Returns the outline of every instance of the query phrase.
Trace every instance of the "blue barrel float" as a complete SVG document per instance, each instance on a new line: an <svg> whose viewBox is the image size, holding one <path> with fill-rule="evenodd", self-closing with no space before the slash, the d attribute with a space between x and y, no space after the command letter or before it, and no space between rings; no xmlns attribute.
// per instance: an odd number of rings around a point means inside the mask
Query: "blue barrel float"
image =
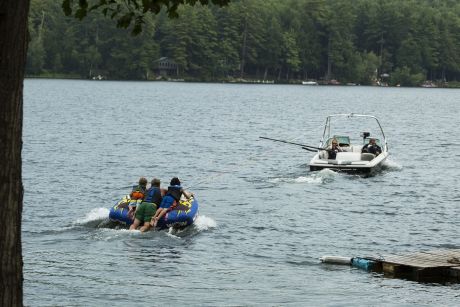
<svg viewBox="0 0 460 307"><path fill-rule="evenodd" d="M353 267L367 271L371 271L375 269L376 263L377 262L372 259L363 258L359 257L355 257L351 259L351 266L353 266Z"/></svg>
<svg viewBox="0 0 460 307"><path fill-rule="evenodd" d="M353 267L364 270L369 271L375 270L377 266L377 262L374 258L370 257L366 258L362 257L352 257L330 256L324 256L320 258L320 262L326 263L337 264L350 265Z"/></svg>
<svg viewBox="0 0 460 307"><path fill-rule="evenodd" d="M198 201L193 196L188 200L180 200L178 205L164 215L157 223L157 228L162 229L171 227L178 228L182 228L193 224L198 214ZM110 220L121 224L127 226L131 225L133 222L132 218L128 215L129 209L129 205L136 205L141 201L131 200L128 194L126 195L110 209L109 216Z"/></svg>

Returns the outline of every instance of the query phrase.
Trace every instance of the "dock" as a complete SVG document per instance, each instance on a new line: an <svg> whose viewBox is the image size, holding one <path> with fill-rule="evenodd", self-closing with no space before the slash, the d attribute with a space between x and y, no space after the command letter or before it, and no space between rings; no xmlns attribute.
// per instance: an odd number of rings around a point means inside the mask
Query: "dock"
<svg viewBox="0 0 460 307"><path fill-rule="evenodd" d="M406 279L421 282L445 283L450 282L456 283L460 282L460 249L445 249L441 250L426 251L397 255L391 255L379 257L357 257L351 258L343 257L325 256L319 259L325 263L345 264L349 258L348 264L354 267L369 271L381 273L386 277Z"/></svg>

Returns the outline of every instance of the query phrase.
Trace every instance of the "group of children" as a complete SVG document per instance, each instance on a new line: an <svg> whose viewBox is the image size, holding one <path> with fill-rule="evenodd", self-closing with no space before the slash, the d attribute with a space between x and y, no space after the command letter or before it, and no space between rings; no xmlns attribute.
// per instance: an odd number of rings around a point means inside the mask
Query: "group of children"
<svg viewBox="0 0 460 307"><path fill-rule="evenodd" d="M150 188L147 189L147 180L145 177L141 177L137 185L134 186L130 195L131 200L128 213L134 220L133 224L130 226L130 230L134 230L140 227L139 231L144 232L148 230L152 227L156 227L158 222L164 215L178 204L182 195L189 199L194 195L182 189L180 180L176 177L172 178L167 189L160 188L160 180L156 178L152 179Z"/></svg>

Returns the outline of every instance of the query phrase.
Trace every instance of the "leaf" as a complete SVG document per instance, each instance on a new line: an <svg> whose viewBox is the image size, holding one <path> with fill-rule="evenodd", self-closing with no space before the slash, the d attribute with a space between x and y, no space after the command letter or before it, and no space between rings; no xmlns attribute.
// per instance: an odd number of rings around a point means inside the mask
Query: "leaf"
<svg viewBox="0 0 460 307"><path fill-rule="evenodd" d="M168 16L171 18L178 18L179 16L177 12L178 6L179 4L178 3L174 3L173 5L168 7L167 12L168 12Z"/></svg>
<svg viewBox="0 0 460 307"><path fill-rule="evenodd" d="M86 18L87 13L87 9L85 8L79 8L75 13L75 17L79 19L80 20L82 20L85 16Z"/></svg>
<svg viewBox="0 0 460 307"><path fill-rule="evenodd" d="M128 0L128 4L131 5L132 2L132 6L133 4L135 10L139 10L140 6L137 0Z"/></svg>
<svg viewBox="0 0 460 307"><path fill-rule="evenodd" d="M88 8L88 4L87 0L79 0L79 4L80 8L87 10L86 9Z"/></svg>
<svg viewBox="0 0 460 307"><path fill-rule="evenodd" d="M117 22L117 27L122 28L128 28L134 16L134 14L132 13L126 13L126 14L120 17Z"/></svg>
<svg viewBox="0 0 460 307"><path fill-rule="evenodd" d="M134 36L136 36L142 32L142 28L144 23L145 25L144 16L142 15L135 17L135 23L133 29L131 33Z"/></svg>
<svg viewBox="0 0 460 307"><path fill-rule="evenodd" d="M116 10L114 10L112 14L110 16L111 19L113 19L117 16L119 12Z"/></svg>
<svg viewBox="0 0 460 307"><path fill-rule="evenodd" d="M91 11L96 10L103 6L107 6L106 2L105 0L101 0L98 4L95 4L88 9L88 11Z"/></svg>
<svg viewBox="0 0 460 307"><path fill-rule="evenodd" d="M131 33L134 36L136 36L142 32L142 26L138 24L135 24Z"/></svg>
<svg viewBox="0 0 460 307"><path fill-rule="evenodd" d="M66 16L70 16L72 13L71 4L71 0L64 0L62 4L62 8L64 12L64 13Z"/></svg>

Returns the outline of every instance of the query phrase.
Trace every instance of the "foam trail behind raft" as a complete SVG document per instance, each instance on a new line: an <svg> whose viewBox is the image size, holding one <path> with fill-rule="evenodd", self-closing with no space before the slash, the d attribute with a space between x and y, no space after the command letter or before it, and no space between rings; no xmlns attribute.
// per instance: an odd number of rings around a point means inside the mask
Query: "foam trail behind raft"
<svg viewBox="0 0 460 307"><path fill-rule="evenodd" d="M204 216L205 215L199 215L196 219L194 223L195 227L200 231L208 230L208 229L217 227L217 223L212 218Z"/></svg>
<svg viewBox="0 0 460 307"><path fill-rule="evenodd" d="M94 208L88 213L87 213L85 217L79 219L74 223L77 225L85 225L94 223L98 223L102 221L108 217L109 213L109 209L105 208Z"/></svg>

